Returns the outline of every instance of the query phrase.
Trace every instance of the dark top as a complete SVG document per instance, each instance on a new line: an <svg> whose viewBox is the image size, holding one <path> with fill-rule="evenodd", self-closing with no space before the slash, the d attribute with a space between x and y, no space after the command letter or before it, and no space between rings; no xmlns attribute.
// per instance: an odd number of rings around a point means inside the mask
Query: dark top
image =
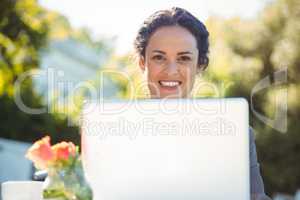
<svg viewBox="0 0 300 200"><path fill-rule="evenodd" d="M251 200L269 200L271 199L267 196L266 195L264 191L264 186L262 178L260 172L260 168L259 164L257 160L257 156L256 149L254 132L252 127L250 127L249 131L250 137L249 135L250 161L250 186L251 196Z"/></svg>

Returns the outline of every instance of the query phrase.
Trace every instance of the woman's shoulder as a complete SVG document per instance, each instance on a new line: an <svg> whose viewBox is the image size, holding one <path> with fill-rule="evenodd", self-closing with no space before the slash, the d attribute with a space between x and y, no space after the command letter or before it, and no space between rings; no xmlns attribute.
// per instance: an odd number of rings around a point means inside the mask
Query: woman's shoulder
<svg viewBox="0 0 300 200"><path fill-rule="evenodd" d="M258 164L257 162L256 147L255 140L255 136L253 127L249 126L249 144L250 158L251 166L257 165Z"/></svg>
<svg viewBox="0 0 300 200"><path fill-rule="evenodd" d="M255 134L254 130L252 126L249 126L249 141L252 142L250 141L254 142L255 140Z"/></svg>

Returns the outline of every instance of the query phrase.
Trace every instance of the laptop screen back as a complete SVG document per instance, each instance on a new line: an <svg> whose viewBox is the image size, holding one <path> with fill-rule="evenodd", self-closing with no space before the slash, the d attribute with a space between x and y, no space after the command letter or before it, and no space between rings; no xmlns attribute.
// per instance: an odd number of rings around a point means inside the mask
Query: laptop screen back
<svg viewBox="0 0 300 200"><path fill-rule="evenodd" d="M94 200L151 200L155 199L170 200L184 199L195 200L203 199L216 200L234 199L245 200L250 200L249 167L249 144L248 133L249 129L248 114L248 103L242 98L229 98L227 99L192 99L117 101L110 101L99 103L92 103L85 107L82 114L82 145L84 166L87 178L91 185L95 196Z"/></svg>

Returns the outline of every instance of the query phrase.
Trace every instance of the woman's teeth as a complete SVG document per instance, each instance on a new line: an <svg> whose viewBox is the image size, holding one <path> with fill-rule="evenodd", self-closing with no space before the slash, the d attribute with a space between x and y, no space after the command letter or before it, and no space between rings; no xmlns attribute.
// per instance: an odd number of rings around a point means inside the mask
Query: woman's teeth
<svg viewBox="0 0 300 200"><path fill-rule="evenodd" d="M182 83L179 81L159 81L160 85L165 86L172 87L180 85Z"/></svg>

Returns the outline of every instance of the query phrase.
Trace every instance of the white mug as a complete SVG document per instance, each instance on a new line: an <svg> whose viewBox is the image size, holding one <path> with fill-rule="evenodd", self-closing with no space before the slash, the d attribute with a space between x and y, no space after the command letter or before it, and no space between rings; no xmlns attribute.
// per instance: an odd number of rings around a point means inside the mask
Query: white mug
<svg viewBox="0 0 300 200"><path fill-rule="evenodd" d="M1 186L2 200L42 200L43 182L35 181L9 181L8 182L4 182Z"/></svg>

